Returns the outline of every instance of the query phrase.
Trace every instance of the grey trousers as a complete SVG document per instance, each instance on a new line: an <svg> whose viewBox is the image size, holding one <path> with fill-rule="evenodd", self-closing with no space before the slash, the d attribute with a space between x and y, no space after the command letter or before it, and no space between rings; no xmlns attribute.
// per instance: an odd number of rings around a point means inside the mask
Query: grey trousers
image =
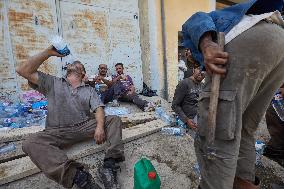
<svg viewBox="0 0 284 189"><path fill-rule="evenodd" d="M123 102L131 102L135 104L137 106L142 110L144 111L145 106L146 107L148 103L147 101L142 99L134 92L134 94L128 94L130 95L125 94L120 97L119 100Z"/></svg>
<svg viewBox="0 0 284 189"><path fill-rule="evenodd" d="M215 147L220 158L213 160L208 160L205 155L206 151L205 141L206 141L208 111L211 82L210 77L206 77L206 82L203 91L200 96L198 113L199 117L198 122L198 133L195 142L195 147L197 158L201 171L201 181L200 185L202 189L232 189L235 176L251 181L255 181L255 141L254 134L276 90L280 87L284 80L284 30L277 25L268 23L262 21L237 37L225 46L225 51L229 53L229 61L227 67L227 74L225 78L221 80L219 101L217 113Z"/></svg>
<svg viewBox="0 0 284 189"><path fill-rule="evenodd" d="M62 128L48 128L41 132L36 133L24 141L23 146L23 150L30 158L35 165L49 178L53 180L67 188L71 188L72 186L74 177L78 168L82 168L84 166L79 163L73 160L69 159L63 149L69 146L82 141L95 138L94 136L96 125L96 121L92 119L84 123ZM105 158L120 158L124 159L123 147L122 138L122 123L120 118L116 116L107 116L105 122L105 127L107 139L107 146Z"/></svg>

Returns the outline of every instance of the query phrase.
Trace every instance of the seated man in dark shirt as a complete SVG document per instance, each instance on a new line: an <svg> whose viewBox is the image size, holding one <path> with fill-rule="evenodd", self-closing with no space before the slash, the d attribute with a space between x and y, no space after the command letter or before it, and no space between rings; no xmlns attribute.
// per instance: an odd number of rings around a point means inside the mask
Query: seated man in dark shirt
<svg viewBox="0 0 284 189"><path fill-rule="evenodd" d="M106 93L102 95L102 99L104 103L107 103L111 101L116 100L127 102L131 102L138 106L141 110L146 111L150 111L154 110L154 103L149 102L145 100L141 99L135 91L134 82L133 84L132 78L128 75L124 74L124 67L122 63L117 63L115 66L116 70L116 74L112 76L112 86Z"/></svg>
<svg viewBox="0 0 284 189"><path fill-rule="evenodd" d="M100 189L101 187L95 182L90 173L86 170L82 164L74 160L68 158L63 149L69 146L82 141L95 139L97 144L101 144L105 142L107 148L103 166L99 168L99 174L103 183L106 188L119 188L116 177L117 167L116 163L124 160L122 137L122 123L120 118L116 116L105 116L103 107L104 105L93 88L83 82L85 75L84 66L78 61L68 65L66 77L60 78L38 71L38 67L51 56L64 57L56 52L52 46L40 53L31 57L16 69L18 74L27 79L31 86L47 97L48 101L48 112L46 120L46 129L31 136L23 142L23 151L29 156L32 161L46 176L67 188L71 188L74 185L81 189Z"/></svg>
<svg viewBox="0 0 284 189"><path fill-rule="evenodd" d="M191 77L184 79L177 85L174 96L172 104L172 108L174 111L178 116L188 127L194 129L194 131L197 127L195 122L194 124L193 118L197 115L197 106L199 94L201 90L201 82L204 78L204 74L200 71L199 67L193 69L193 74Z"/></svg>

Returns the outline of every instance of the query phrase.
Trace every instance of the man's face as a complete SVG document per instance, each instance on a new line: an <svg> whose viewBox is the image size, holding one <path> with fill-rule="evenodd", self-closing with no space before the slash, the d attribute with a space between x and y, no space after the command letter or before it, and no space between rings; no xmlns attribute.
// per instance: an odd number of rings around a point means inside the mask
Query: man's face
<svg viewBox="0 0 284 189"><path fill-rule="evenodd" d="M179 53L178 56L178 60L180 61L182 57L182 53Z"/></svg>
<svg viewBox="0 0 284 189"><path fill-rule="evenodd" d="M200 82L204 79L205 75L204 72L203 72L198 68L194 68L193 75L194 79L199 82Z"/></svg>
<svg viewBox="0 0 284 189"><path fill-rule="evenodd" d="M120 65L118 65L115 67L116 69L117 74L122 75L120 74L124 74L123 73L124 68Z"/></svg>
<svg viewBox="0 0 284 189"><path fill-rule="evenodd" d="M100 65L99 66L99 75L101 75L105 76L106 75L108 70L107 65L103 64L102 64Z"/></svg>

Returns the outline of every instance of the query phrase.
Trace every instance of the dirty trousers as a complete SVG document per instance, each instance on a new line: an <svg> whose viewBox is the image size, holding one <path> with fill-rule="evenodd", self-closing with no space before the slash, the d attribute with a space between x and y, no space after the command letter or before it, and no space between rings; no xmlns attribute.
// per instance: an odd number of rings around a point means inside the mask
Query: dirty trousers
<svg viewBox="0 0 284 189"><path fill-rule="evenodd" d="M121 84L117 83L113 85L113 86L103 93L102 94L102 100L105 104L112 101L118 97L119 96L118 100L119 100L123 102L131 102L138 106L141 110L144 110L144 108L148 103L147 101L140 98L137 93L134 92L133 94L125 94L127 93L122 90Z"/></svg>
<svg viewBox="0 0 284 189"><path fill-rule="evenodd" d="M206 151L206 133L210 90L211 86L211 78L207 76L203 91L200 95L198 113L199 117L198 122L198 133L195 142L195 149L198 161L201 171L201 180L200 185L202 189L232 189L235 176L251 181L255 181L255 141L254 134L276 90L280 87L284 80L284 30L276 25L262 21L241 34L225 46L225 51L229 53L229 60L227 66L227 73L225 78L221 80L220 89L219 102L217 112L215 146L219 157L214 160L208 160L205 155Z"/></svg>
<svg viewBox="0 0 284 189"><path fill-rule="evenodd" d="M69 159L63 149L73 144L86 140L94 138L94 135L96 126L96 122L93 118L87 122L71 126L56 128L48 128L41 132L36 133L24 141L23 146L23 150L30 158L35 165L49 178L53 180L67 188L72 188L73 181L77 168L81 168L84 166L79 163L73 160ZM122 123L120 118L116 116L106 116L105 123L105 127L107 139L106 144L106 153L105 158L124 158L123 150L122 135Z"/></svg>

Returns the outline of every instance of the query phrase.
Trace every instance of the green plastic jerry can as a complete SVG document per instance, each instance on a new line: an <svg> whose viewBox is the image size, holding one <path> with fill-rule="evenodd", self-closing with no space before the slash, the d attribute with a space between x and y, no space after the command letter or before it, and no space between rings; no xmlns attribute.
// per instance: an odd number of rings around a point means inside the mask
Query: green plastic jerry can
<svg viewBox="0 0 284 189"><path fill-rule="evenodd" d="M145 158L141 158L138 162L137 161L134 167L134 189L160 189L160 186L161 184L159 176L151 162L151 161Z"/></svg>

